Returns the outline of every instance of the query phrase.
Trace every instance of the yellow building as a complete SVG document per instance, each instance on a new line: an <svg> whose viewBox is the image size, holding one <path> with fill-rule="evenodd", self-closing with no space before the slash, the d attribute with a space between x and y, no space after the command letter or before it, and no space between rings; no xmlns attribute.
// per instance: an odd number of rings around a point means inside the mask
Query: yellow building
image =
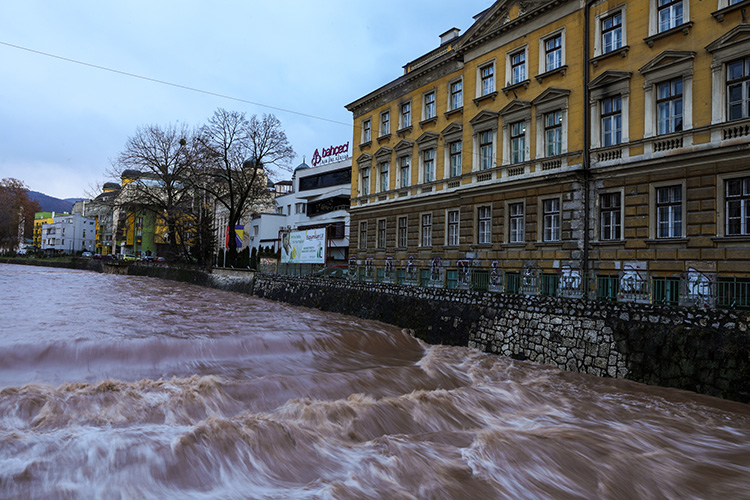
<svg viewBox="0 0 750 500"><path fill-rule="evenodd" d="M35 214L33 230L33 245L35 249L40 249L42 245L42 226L45 224L49 224L53 223L55 212L37 212Z"/></svg>
<svg viewBox="0 0 750 500"><path fill-rule="evenodd" d="M438 48L407 64L404 75L346 106L354 116L351 253L362 278L503 291L579 296L585 293L623 300L741 305L749 305L750 239L750 171L746 163L750 133L750 25L742 22L744 2L669 0L584 2L558 1L494 2L462 36L455 28L443 34Z"/></svg>

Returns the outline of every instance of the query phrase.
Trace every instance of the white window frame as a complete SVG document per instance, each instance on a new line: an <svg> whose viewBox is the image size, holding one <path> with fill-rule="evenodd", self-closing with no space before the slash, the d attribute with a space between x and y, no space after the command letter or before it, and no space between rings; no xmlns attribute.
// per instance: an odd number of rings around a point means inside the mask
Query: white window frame
<svg viewBox="0 0 750 500"><path fill-rule="evenodd" d="M380 131L379 137L384 137L390 135L391 131L391 125L392 127L391 121L390 110L385 110L380 113L380 128L379 133ZM387 121L383 120L387 117Z"/></svg>
<svg viewBox="0 0 750 500"><path fill-rule="evenodd" d="M411 155L402 155L397 158L398 170L398 176L397 178L398 188L403 188L411 186ZM406 172L406 176L404 176L404 169ZM406 184L404 181L404 177L406 177Z"/></svg>
<svg viewBox="0 0 750 500"><path fill-rule="evenodd" d="M460 209L448 209L445 214L446 220L445 245L451 247L457 247L460 243ZM451 219L455 214L455 221Z"/></svg>
<svg viewBox="0 0 750 500"><path fill-rule="evenodd" d="M387 248L387 219L381 218L377 220L377 224L376 228L377 232L376 239L376 248L381 249Z"/></svg>
<svg viewBox="0 0 750 500"><path fill-rule="evenodd" d="M436 179L436 175L437 171L436 166L436 148L430 147L420 150L420 171L419 173L420 183L425 183L434 182ZM431 152L431 156L430 160L432 165L430 173L431 173L431 177L429 180L427 174L427 164L426 155Z"/></svg>
<svg viewBox="0 0 750 500"><path fill-rule="evenodd" d="M566 51L565 49L566 45L565 28L562 28L543 36L539 40L539 73L546 73L557 70L566 65ZM546 44L548 40L558 37L559 36L561 40L561 45L559 49L560 53L560 58L559 65L553 68L548 67L547 62L547 57Z"/></svg>
<svg viewBox="0 0 750 500"><path fill-rule="evenodd" d="M599 241L607 242L624 241L624 232L625 210L624 203L625 201L623 188L618 190L603 190L598 192L598 196L596 200L597 206L597 212L598 216L597 221L597 235ZM604 233L603 228L603 221L604 213L602 203L602 197L606 195L616 195L619 200L619 217L617 221L619 228L619 237L606 239L603 237Z"/></svg>
<svg viewBox="0 0 750 500"><path fill-rule="evenodd" d="M728 222L726 190L726 185L728 181L750 178L750 171L734 172L730 174L722 174L717 176L717 236L731 238L746 238L750 237L750 227L745 228L746 234L727 234L727 228ZM750 201L742 207L746 211L750 211Z"/></svg>
<svg viewBox="0 0 750 500"><path fill-rule="evenodd" d="M476 206L475 210L476 216L475 215L476 225L475 224L476 231L476 245L491 245L492 241L492 207L489 205L482 205Z"/></svg>
<svg viewBox="0 0 750 500"><path fill-rule="evenodd" d="M481 97L492 94L497 91L497 71L496 60L492 59L477 66L476 85L476 96ZM490 84L486 87L482 78L482 70L491 67L492 69L492 75Z"/></svg>
<svg viewBox="0 0 750 500"><path fill-rule="evenodd" d="M425 212L420 214L420 247L432 247L432 240L433 216L432 212Z"/></svg>
<svg viewBox="0 0 750 500"><path fill-rule="evenodd" d="M511 86L520 84L530 79L530 70L528 44L508 51L506 55L506 86ZM513 72L513 66L512 61L513 57L520 53L524 53L524 78L515 80Z"/></svg>
<svg viewBox="0 0 750 500"><path fill-rule="evenodd" d="M655 240L661 240L682 239L686 238L687 216L686 182L685 179L676 179L674 180L666 181L650 184L649 189L649 231L650 239ZM681 192L681 233L679 236L665 237L658 237L658 225L657 202L656 198L658 189L672 186L680 186Z"/></svg>
<svg viewBox="0 0 750 500"><path fill-rule="evenodd" d="M750 31L743 26L738 26L718 39L707 47L712 56L712 115L711 124L717 124L726 122L728 117L727 110L728 106L727 97L727 64L736 60L750 56L750 38L746 36L742 39L740 36L734 37L733 35L747 35ZM716 131L716 136L720 135L721 131Z"/></svg>
<svg viewBox="0 0 750 500"><path fill-rule="evenodd" d="M530 160L531 130L531 107L503 114L502 134L503 140L503 153L502 166L515 165L511 161L511 126L516 123L521 122L526 122L525 140L524 162ZM538 106L537 111L548 109L544 106Z"/></svg>
<svg viewBox="0 0 750 500"><path fill-rule="evenodd" d="M461 138L448 142L446 140L447 172L446 178L460 177L462 175L463 165L463 142ZM458 171L454 173L454 158L458 158ZM453 145L458 144L459 149L458 153L453 151Z"/></svg>
<svg viewBox="0 0 750 500"><path fill-rule="evenodd" d="M621 139L620 144L625 144L629 142L629 91L630 79L624 79L616 83L596 88L591 90L590 100L591 126L591 145L592 149L603 147L601 131L602 100L605 99L618 96L621 98ZM627 148L623 148L623 156L627 159L628 153Z"/></svg>
<svg viewBox="0 0 750 500"><path fill-rule="evenodd" d="M623 96L618 94L598 99L599 111L599 127L600 133L599 137L602 147L613 147L623 143ZM612 142L611 144L605 144L604 137L605 137L604 130L604 119L610 119L610 123L614 123L614 118L619 116L619 137L616 142ZM604 101L614 101L615 99L619 99L619 110L616 112L609 112L605 118L604 107ZM610 131L613 131L612 136L617 129L610 125Z"/></svg>
<svg viewBox="0 0 750 500"><path fill-rule="evenodd" d="M368 225L367 221L360 221L359 228L358 239L359 237L358 246L359 249L367 249L367 225Z"/></svg>
<svg viewBox="0 0 750 500"><path fill-rule="evenodd" d="M525 199L517 199L515 200L507 200L505 203L505 241L510 244L521 244L525 243L526 206ZM514 234L512 224L512 219L520 219L521 223L520 228L520 239L514 239ZM511 205L521 205L521 217L515 216L511 213Z"/></svg>
<svg viewBox="0 0 750 500"><path fill-rule="evenodd" d="M390 190L390 160L378 162L378 192L384 192Z"/></svg>
<svg viewBox="0 0 750 500"><path fill-rule="evenodd" d="M397 218L397 248L406 248L408 244L408 216L404 215ZM403 220L403 225L401 224Z"/></svg>
<svg viewBox="0 0 750 500"><path fill-rule="evenodd" d="M368 166L366 167L360 168L360 196L368 196L371 191L371 186L370 167Z"/></svg>
<svg viewBox="0 0 750 500"><path fill-rule="evenodd" d="M669 65L665 67L646 70L642 70L644 78L644 139L657 136L657 84L677 78L682 78L683 92L682 90L683 109L682 132L690 131L693 127L692 115L693 103L693 57L680 63ZM683 145L690 146L691 142Z"/></svg>
<svg viewBox="0 0 750 500"><path fill-rule="evenodd" d="M371 142L372 138L372 122L370 117L362 121L362 130L361 143L364 144Z"/></svg>
<svg viewBox="0 0 750 500"><path fill-rule="evenodd" d="M462 78L458 78L460 79L453 80L448 83L448 107L450 111L461 109L463 107L464 97L464 83ZM453 87L458 83L461 87L460 91L454 94L459 96L458 100L457 98L458 103L454 103L454 96Z"/></svg>
<svg viewBox="0 0 750 500"><path fill-rule="evenodd" d="M409 100L399 104L399 130L408 128L412 126L412 104L411 100Z"/></svg>
<svg viewBox="0 0 750 500"><path fill-rule="evenodd" d="M539 212L538 231L538 241L545 243L556 243L561 241L562 237L562 231L563 209L562 196L548 196L539 199L538 214ZM557 201L557 207L556 218L553 211L549 213L553 215L545 214L545 206L547 201ZM548 239L547 230L550 227L552 233ZM548 222L552 222L552 225L548 227Z"/></svg>
<svg viewBox="0 0 750 500"><path fill-rule="evenodd" d="M649 36L651 36L668 31L669 30L659 30L658 0L649 0ZM672 29L684 25L690 21L690 13L689 8L690 4L690 0L682 0L682 22L668 29Z"/></svg>
<svg viewBox="0 0 750 500"><path fill-rule="evenodd" d="M493 169L496 165L495 160L495 131L491 129L481 131L477 135L477 150L479 154L479 171Z"/></svg>
<svg viewBox="0 0 750 500"><path fill-rule="evenodd" d="M628 45L627 40L627 4L623 3L596 16L595 25L594 58L596 57L619 50ZM621 27L621 46L608 52L604 52L603 35L602 25L604 20L617 14L619 12L621 15L622 20Z"/></svg>
<svg viewBox="0 0 750 500"><path fill-rule="evenodd" d="M422 111L423 121L433 119L437 117L437 91L434 89L428 91L423 94L423 109ZM432 99L431 104L428 100L431 95Z"/></svg>
<svg viewBox="0 0 750 500"><path fill-rule="evenodd" d="M530 150L529 143L530 121L522 119L509 123L508 125L509 135L508 133L509 155L508 161L510 165L522 164L529 160L528 153ZM513 132L517 125L523 128L523 134L514 134ZM514 140L521 140L522 142L519 148L515 148ZM514 154L519 154L519 158L514 158Z"/></svg>

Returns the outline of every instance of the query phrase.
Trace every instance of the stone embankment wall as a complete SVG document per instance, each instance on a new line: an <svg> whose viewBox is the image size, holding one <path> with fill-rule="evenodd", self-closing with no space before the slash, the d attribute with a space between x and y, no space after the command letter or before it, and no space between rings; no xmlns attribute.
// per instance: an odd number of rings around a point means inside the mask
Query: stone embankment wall
<svg viewBox="0 0 750 500"><path fill-rule="evenodd" d="M566 370L689 390L750 403L750 338L748 314L721 310L706 310L637 304L597 302L546 297L536 297L333 280L259 275L255 279L254 294L260 297L378 320L413 330L416 336L430 343L467 346L515 358L553 365Z"/></svg>

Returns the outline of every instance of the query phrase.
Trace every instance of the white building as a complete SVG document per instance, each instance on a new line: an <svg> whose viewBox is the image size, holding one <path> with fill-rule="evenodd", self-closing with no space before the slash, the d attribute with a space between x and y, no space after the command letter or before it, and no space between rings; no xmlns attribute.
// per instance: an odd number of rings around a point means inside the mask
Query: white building
<svg viewBox="0 0 750 500"><path fill-rule="evenodd" d="M275 251L280 249L282 233L299 230L326 228L326 263L344 263L348 260L349 237L349 214L352 159L341 154L337 160L311 167L304 162L296 168L293 175L291 192L277 196L275 213L263 213L252 218L249 229L249 244L251 248L270 247ZM315 155L313 161L317 163L321 158Z"/></svg>
<svg viewBox="0 0 750 500"><path fill-rule="evenodd" d="M43 224L42 229L41 249L47 251L61 252L68 254L74 254L80 251L86 251L93 252L95 247L96 231L95 221L77 214L62 214L54 216L53 223Z"/></svg>

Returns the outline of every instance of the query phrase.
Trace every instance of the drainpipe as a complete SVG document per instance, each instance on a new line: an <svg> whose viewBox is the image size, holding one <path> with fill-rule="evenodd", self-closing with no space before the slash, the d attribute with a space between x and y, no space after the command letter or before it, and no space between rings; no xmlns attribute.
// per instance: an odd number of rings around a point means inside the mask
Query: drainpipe
<svg viewBox="0 0 750 500"><path fill-rule="evenodd" d="M584 54L583 89L584 93L583 142L583 167L584 203L584 224L582 264L584 277L589 270L590 220L590 177L591 177L590 166L591 130L590 99L589 81L590 75L590 10L591 6L596 0L587 0L585 5L584 14L584 37L583 46Z"/></svg>

